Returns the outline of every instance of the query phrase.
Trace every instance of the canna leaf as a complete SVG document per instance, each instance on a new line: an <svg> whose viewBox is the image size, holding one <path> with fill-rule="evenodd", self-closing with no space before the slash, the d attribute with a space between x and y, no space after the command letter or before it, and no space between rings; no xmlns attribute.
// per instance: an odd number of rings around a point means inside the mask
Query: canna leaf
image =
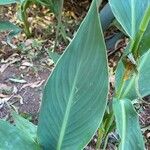
<svg viewBox="0 0 150 150"><path fill-rule="evenodd" d="M139 27L143 17L146 9L149 4L149 0L138 0L138 3L137 0L125 0L127 1L121 0L109 0L109 3L111 7L112 11L114 14L119 23L121 24L123 28L126 32L131 38L135 38L136 33L139 31Z"/></svg>
<svg viewBox="0 0 150 150"><path fill-rule="evenodd" d="M130 100L128 99L123 99L121 100L115 99L113 103L113 109L115 117L116 122L117 130L121 139L121 142L119 146L119 150L144 150L144 144L143 139L140 128L139 124L138 115L135 110Z"/></svg>
<svg viewBox="0 0 150 150"><path fill-rule="evenodd" d="M139 59L138 72L139 75L138 76L135 74L130 78L126 81L123 91L124 91L122 96L123 98L127 98L133 100L141 97L138 96L144 97L150 95L150 58L150 50L149 50ZM117 68L116 75L116 92L118 89L119 85L121 81L121 76L122 78L125 69L123 64L121 60Z"/></svg>
<svg viewBox="0 0 150 150"><path fill-rule="evenodd" d="M3 150L28 150L26 149L33 150L40 150L40 146L32 140L17 128L14 126L9 124L8 122L0 120L0 149Z"/></svg>
<svg viewBox="0 0 150 150"><path fill-rule="evenodd" d="M147 52L148 49L149 51L150 47L150 22L146 30L140 43L139 52L140 56L141 56Z"/></svg>
<svg viewBox="0 0 150 150"><path fill-rule="evenodd" d="M0 0L0 5L7 5L15 3L16 3L20 0Z"/></svg>
<svg viewBox="0 0 150 150"><path fill-rule="evenodd" d="M82 23L76 35L64 53L58 61L55 68L47 82L44 91L41 109L40 112L38 128L38 133L39 141L43 147L43 149L70 150L79 150L84 148L84 147L90 140L98 128L102 120L105 110L107 102L108 84L108 70L106 53L106 49L103 36L99 18L98 10L97 1L94 0L86 17Z"/></svg>

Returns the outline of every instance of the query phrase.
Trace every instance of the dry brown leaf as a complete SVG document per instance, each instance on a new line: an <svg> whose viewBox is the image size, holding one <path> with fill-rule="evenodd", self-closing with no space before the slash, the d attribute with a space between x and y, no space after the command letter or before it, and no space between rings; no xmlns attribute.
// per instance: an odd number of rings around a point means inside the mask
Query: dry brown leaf
<svg viewBox="0 0 150 150"><path fill-rule="evenodd" d="M15 95L12 97L17 99L18 102L19 100L19 102L22 106L23 102L23 97L20 95Z"/></svg>
<svg viewBox="0 0 150 150"><path fill-rule="evenodd" d="M23 85L20 90L25 89L23 88L29 87L33 88L40 87L43 83L45 80L41 80L43 81L38 81L26 84Z"/></svg>
<svg viewBox="0 0 150 150"><path fill-rule="evenodd" d="M0 98L0 109L3 108L4 104L5 103L10 100L12 96L8 96L10 97Z"/></svg>
<svg viewBox="0 0 150 150"><path fill-rule="evenodd" d="M12 87L7 85L7 84L0 83L0 93L4 93L2 94L6 93L12 93ZM9 94L5 94L7 95Z"/></svg>
<svg viewBox="0 0 150 150"><path fill-rule="evenodd" d="M23 61L22 66L33 67L33 64L29 62L24 62Z"/></svg>
<svg viewBox="0 0 150 150"><path fill-rule="evenodd" d="M3 98L7 98L8 96L9 95L1 94L0 92L0 99Z"/></svg>
<svg viewBox="0 0 150 150"><path fill-rule="evenodd" d="M14 59L10 60L11 59L7 60L8 62L5 61L5 63L1 65L0 69L0 73L3 73L7 68L9 66L12 64L14 64L16 62L20 61L20 57L19 59L17 58L12 58ZM9 63L9 61L10 61L10 62Z"/></svg>

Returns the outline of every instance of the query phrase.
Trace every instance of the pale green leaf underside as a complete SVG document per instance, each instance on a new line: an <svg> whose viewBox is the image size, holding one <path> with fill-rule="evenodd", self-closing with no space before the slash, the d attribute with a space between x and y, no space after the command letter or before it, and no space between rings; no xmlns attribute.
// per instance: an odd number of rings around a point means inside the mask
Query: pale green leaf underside
<svg viewBox="0 0 150 150"><path fill-rule="evenodd" d="M136 34L139 30L139 27L149 2L149 0L109 0L109 3L114 14L116 18L122 26L127 33L131 38L134 38Z"/></svg>
<svg viewBox="0 0 150 150"><path fill-rule="evenodd" d="M29 136L24 135L24 133L20 130L14 126L9 124L8 122L0 120L0 149L3 150L40 150L39 144L38 146L34 141L30 140L31 139L27 137Z"/></svg>
<svg viewBox="0 0 150 150"><path fill-rule="evenodd" d="M133 100L141 97L138 96L146 97L144 96L150 95L150 50L149 50L140 58L139 63L138 72L139 70L139 77L133 76L131 79L127 80L127 81L124 87L123 91L123 98L127 98ZM124 70L124 66L121 60L117 68L116 75L116 90L118 90L119 83L121 82L121 78L123 74Z"/></svg>
<svg viewBox="0 0 150 150"><path fill-rule="evenodd" d="M108 85L108 70L106 54L106 49L99 19L98 10L96 5L96 1L93 1L92 5L86 17L82 23L75 37L57 63L55 68L48 81L45 87L42 104L40 112L39 120L38 131L39 142L43 145L44 149L63 150L79 150L83 148L90 140L96 131L100 124L102 120L106 106L107 101Z"/></svg>
<svg viewBox="0 0 150 150"><path fill-rule="evenodd" d="M144 144L142 135L139 124L138 115L135 110L130 100L126 99L119 100L115 99L113 103L113 109L116 121L117 130L119 134L121 141L119 146L119 150L144 150Z"/></svg>

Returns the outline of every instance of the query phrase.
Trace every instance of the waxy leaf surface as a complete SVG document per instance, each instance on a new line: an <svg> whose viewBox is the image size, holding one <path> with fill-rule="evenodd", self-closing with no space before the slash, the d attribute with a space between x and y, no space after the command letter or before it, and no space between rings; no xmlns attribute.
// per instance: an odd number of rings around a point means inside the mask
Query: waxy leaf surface
<svg viewBox="0 0 150 150"><path fill-rule="evenodd" d="M20 130L14 126L9 124L8 122L0 120L0 149L3 150L40 150L40 147L36 142L32 140L27 136Z"/></svg>
<svg viewBox="0 0 150 150"><path fill-rule="evenodd" d="M113 109L115 117L116 122L117 130L121 139L120 145L119 146L119 150L144 150L144 144L142 135L139 124L138 115L135 110L131 102L132 101L128 99L124 99L120 100L114 99L113 105Z"/></svg>
<svg viewBox="0 0 150 150"><path fill-rule="evenodd" d="M38 131L39 141L42 145L44 149L65 150L78 150L83 149L85 145L89 142L101 123L105 110L107 102L108 84L108 70L106 53L106 49L103 36L99 18L97 1L94 0L86 17L82 23L76 35L68 47L57 63L55 68L47 82L44 91L42 104L39 118Z"/></svg>
<svg viewBox="0 0 150 150"><path fill-rule="evenodd" d="M109 3L111 7L112 11L114 14L116 18L122 26L123 28L131 38L135 38L136 33L139 31L139 27L143 17L146 9L149 4L149 0L109 0Z"/></svg>

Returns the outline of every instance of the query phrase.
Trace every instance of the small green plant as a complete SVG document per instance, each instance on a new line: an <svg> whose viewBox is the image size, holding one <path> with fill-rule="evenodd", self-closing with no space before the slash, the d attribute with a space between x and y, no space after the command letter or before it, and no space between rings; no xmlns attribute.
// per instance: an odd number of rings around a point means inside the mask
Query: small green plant
<svg viewBox="0 0 150 150"><path fill-rule="evenodd" d="M62 23L61 17L63 8L64 0L1 0L0 2L0 6L3 5L1 6L17 3L18 5L19 10L18 13L22 22L23 22L24 30L25 33L28 39L29 38L32 36L32 33L30 29L30 24L28 20L28 15L27 10L30 6L34 4L38 6L42 5L46 7L55 14L57 21L56 33L56 37L55 41L54 50L52 51L55 51L57 46L59 34L60 33L63 38L64 41L67 42L66 35L66 33L64 27ZM12 26L11 24L10 27Z"/></svg>
<svg viewBox="0 0 150 150"><path fill-rule="evenodd" d="M15 114L13 115L15 120L15 127L4 121L0 120L0 149L7 149L24 150L28 149L65 150L80 150L84 148L98 129L98 139L96 148L99 149L102 140L107 141L108 133L116 129L120 137L119 150L144 150L144 142L140 128L138 119L138 115L135 110L133 104L133 100L142 98L150 94L150 79L149 75L150 65L150 47L147 42L147 38L150 34L149 22L150 18L150 5L149 0L142 1L126 0L110 0L109 3L116 18L126 32L130 39L130 41L118 65L116 72L116 77L115 94L113 100L112 105L107 106L107 98L109 87L108 74L107 53L102 30L98 12L100 4L100 0L93 0L91 6L87 15L83 21L76 35L57 62L56 66L49 78L44 89L42 103L40 111L38 126L36 126L26 120Z"/></svg>
<svg viewBox="0 0 150 150"><path fill-rule="evenodd" d="M0 18L0 32L9 31L10 31L7 37L7 42L11 47L16 48L16 46L12 44L11 43L12 38L16 35L21 32L21 29L12 23L8 21L5 20L5 21ZM1 10L1 6L6 5L12 4L16 2L15 0L1 0L0 3L0 10ZM0 12L1 14L1 11Z"/></svg>

